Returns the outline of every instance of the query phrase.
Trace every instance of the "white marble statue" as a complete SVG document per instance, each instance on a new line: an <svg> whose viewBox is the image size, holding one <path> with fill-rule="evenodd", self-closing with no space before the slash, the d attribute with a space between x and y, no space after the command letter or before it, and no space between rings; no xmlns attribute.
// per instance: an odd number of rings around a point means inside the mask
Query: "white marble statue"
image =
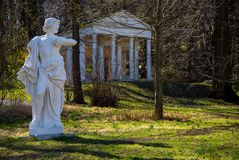
<svg viewBox="0 0 239 160"><path fill-rule="evenodd" d="M29 54L22 68L18 73L18 78L25 86L27 90L31 97L32 113L32 120L29 126L29 134L32 136L51 135L55 135L64 133L64 128L62 122L61 124L60 115L63 109L64 101L64 85L66 78L66 73L65 73L63 57L60 55L59 51L62 46L74 46L77 42L73 39L68 39L55 35L58 31L60 22L58 19L52 18L47 18L44 24L43 31L47 33L41 36L37 36L32 39L27 46Z"/></svg>

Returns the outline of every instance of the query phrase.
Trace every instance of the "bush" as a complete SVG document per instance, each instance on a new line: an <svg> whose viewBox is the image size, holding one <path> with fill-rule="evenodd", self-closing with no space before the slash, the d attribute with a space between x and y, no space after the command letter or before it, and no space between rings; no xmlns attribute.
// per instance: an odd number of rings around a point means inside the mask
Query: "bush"
<svg viewBox="0 0 239 160"><path fill-rule="evenodd" d="M116 87L114 86L109 82L98 82L93 84L90 91L91 99L91 105L94 106L107 107L112 106L110 107L115 107L117 102L118 96L116 91Z"/></svg>

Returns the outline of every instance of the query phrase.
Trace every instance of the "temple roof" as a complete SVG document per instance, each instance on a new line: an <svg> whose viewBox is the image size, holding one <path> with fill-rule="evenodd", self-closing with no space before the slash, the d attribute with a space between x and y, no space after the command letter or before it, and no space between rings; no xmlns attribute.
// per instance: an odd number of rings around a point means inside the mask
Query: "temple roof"
<svg viewBox="0 0 239 160"><path fill-rule="evenodd" d="M152 37L151 29L150 25L149 25L141 20L135 16L124 10L123 10L113 14L108 17L98 20L86 26L84 29L80 30L80 34L90 35L91 34L113 34L121 36L135 37L150 38Z"/></svg>

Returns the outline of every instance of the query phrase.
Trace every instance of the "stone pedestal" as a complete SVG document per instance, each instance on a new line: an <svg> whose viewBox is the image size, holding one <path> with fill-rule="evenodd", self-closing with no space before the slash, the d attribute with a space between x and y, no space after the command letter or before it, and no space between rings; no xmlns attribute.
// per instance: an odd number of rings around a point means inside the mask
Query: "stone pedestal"
<svg viewBox="0 0 239 160"><path fill-rule="evenodd" d="M38 140L48 140L53 139L66 138L70 138L75 137L75 134L68 134L60 133L58 134L49 134L41 135L37 135L33 136L35 135L29 135L32 137L37 139Z"/></svg>
<svg viewBox="0 0 239 160"><path fill-rule="evenodd" d="M62 134L64 133L64 129L63 127L60 127L56 128L52 128L48 129L44 128L29 128L29 135L32 136L36 136L51 135L55 135Z"/></svg>

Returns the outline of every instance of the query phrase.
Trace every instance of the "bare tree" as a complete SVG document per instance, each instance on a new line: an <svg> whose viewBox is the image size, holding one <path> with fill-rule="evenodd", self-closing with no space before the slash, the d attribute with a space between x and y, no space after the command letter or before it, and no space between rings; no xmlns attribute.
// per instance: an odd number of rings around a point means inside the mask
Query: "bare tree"
<svg viewBox="0 0 239 160"><path fill-rule="evenodd" d="M78 43L74 46L73 47L73 77L74 91L74 95L73 102L80 104L81 104L85 103L83 93L82 87L80 67L79 44L79 29L78 12L80 11L79 8L80 8L78 0L72 0L71 4L72 6L72 36L77 42Z"/></svg>
<svg viewBox="0 0 239 160"><path fill-rule="evenodd" d="M155 22L156 22L155 25L155 50L156 48L155 57L155 80L154 78L155 84L155 117L157 120L162 119L163 119L163 102L162 83L163 78L162 77L162 68L163 62L162 64L163 58L162 60L163 55L161 31L161 27L162 11L162 0L157 0L157 6Z"/></svg>
<svg viewBox="0 0 239 160"><path fill-rule="evenodd" d="M77 44L71 48L73 48L72 64L73 72L72 76L73 82L73 90L74 94L73 97L73 101L74 103L83 104L85 103L84 98L82 87L81 75L80 68L79 44L80 41L79 36L79 32L80 26L83 22L82 15L84 14L82 6L83 2L82 0L73 0L67 1L61 0L58 0L54 1L46 1L44 5L45 11L45 17L49 17L52 16L56 17L60 19L62 23L63 28L60 28L60 33L58 34L63 34L67 33L71 30L72 34L72 38L76 40ZM70 17L65 15L71 15ZM69 6L70 7L65 7L65 6ZM69 100L69 98L66 99Z"/></svg>
<svg viewBox="0 0 239 160"><path fill-rule="evenodd" d="M232 75L233 63L233 56L231 48L232 46L232 41L229 28L230 28L229 15L229 11L232 4L232 1L224 0L220 1L216 1L217 11L214 28L215 28L213 36L214 52L213 51L214 57L214 69L215 71L213 85L215 92L214 94L215 98L221 98L228 101L235 102L239 100L239 98L232 88L232 84L230 81Z"/></svg>
<svg viewBox="0 0 239 160"><path fill-rule="evenodd" d="M3 0L5 1L0 1L0 58L0 106L2 105L4 100L8 94L13 92L21 86L20 82L16 80L16 73L22 64L24 60L25 50L24 50L28 39L28 35L21 23L20 18L19 12L22 6L11 1Z"/></svg>
<svg viewBox="0 0 239 160"><path fill-rule="evenodd" d="M20 5L21 7L20 11L19 9L18 11L21 16L20 15L20 20L26 30L27 30L29 39L31 39L36 36L42 33L43 33L42 28L44 21L44 11L43 6L44 0L38 0L26 1L22 1L18 0L20 1L15 2L15 5Z"/></svg>

